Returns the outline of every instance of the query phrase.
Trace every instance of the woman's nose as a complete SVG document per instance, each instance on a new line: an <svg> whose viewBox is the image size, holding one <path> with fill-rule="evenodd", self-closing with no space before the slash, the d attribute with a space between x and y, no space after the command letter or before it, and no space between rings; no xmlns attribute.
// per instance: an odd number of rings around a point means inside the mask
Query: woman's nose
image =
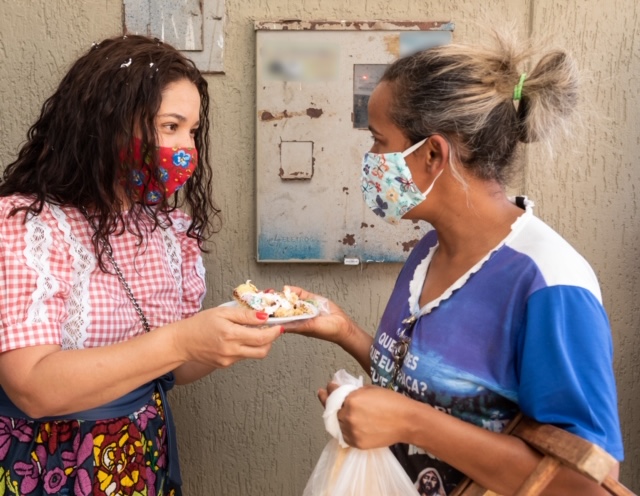
<svg viewBox="0 0 640 496"><path fill-rule="evenodd" d="M195 136L190 132L188 133L182 134L176 137L177 138L174 143L174 146L180 148L195 148Z"/></svg>

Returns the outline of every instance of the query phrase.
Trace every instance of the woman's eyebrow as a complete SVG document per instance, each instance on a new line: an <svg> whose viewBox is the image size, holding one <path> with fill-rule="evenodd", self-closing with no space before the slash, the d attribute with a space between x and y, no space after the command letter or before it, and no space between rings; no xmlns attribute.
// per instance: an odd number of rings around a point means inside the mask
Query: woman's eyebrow
<svg viewBox="0 0 640 496"><path fill-rule="evenodd" d="M181 122L185 122L187 120L186 117L176 113L167 113L163 114L159 114L155 117L160 118L166 118L168 117L173 118ZM198 120L195 124L194 122L194 127L198 127L200 125L200 121Z"/></svg>
<svg viewBox="0 0 640 496"><path fill-rule="evenodd" d="M186 121L186 117L182 116L181 114L173 113L166 113L164 114L160 114L156 116L159 117L172 117L180 121Z"/></svg>

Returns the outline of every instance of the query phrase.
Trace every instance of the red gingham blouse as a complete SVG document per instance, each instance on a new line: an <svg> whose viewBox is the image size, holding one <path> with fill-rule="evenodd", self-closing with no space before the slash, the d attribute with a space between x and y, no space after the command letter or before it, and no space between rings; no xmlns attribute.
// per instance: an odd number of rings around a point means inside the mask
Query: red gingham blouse
<svg viewBox="0 0 640 496"><path fill-rule="evenodd" d="M7 217L13 206L31 203L28 199L16 195L0 199L0 352L31 346L56 344L67 350L103 346L126 340L144 332L138 315L115 273L106 274L99 269L91 242L92 229L78 210L49 205L37 216L31 216L24 224L22 212L12 217ZM149 233L143 246L136 246L137 238L126 231L122 235L110 237L114 258L142 309L152 329L194 314L200 309L205 292L204 268L197 242L185 235L191 219L185 214L176 210L171 215L173 225L166 229L159 228ZM110 262L105 258L106 267L111 270Z"/></svg>

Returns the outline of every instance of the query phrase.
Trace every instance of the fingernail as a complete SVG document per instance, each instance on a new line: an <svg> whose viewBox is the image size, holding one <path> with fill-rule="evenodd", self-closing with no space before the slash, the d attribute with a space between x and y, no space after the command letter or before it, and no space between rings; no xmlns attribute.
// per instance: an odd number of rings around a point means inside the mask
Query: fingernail
<svg viewBox="0 0 640 496"><path fill-rule="evenodd" d="M258 311L257 313L256 311L256 317L261 320L267 320L269 316L268 315L267 313L262 311Z"/></svg>
<svg viewBox="0 0 640 496"><path fill-rule="evenodd" d="M280 328L280 332L281 336L283 333L284 335L285 329L282 325Z"/></svg>

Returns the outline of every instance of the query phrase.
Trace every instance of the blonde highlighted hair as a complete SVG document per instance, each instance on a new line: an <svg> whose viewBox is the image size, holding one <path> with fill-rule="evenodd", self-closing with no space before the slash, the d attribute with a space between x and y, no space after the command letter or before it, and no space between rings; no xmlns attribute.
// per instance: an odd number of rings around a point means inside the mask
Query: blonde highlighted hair
<svg viewBox="0 0 640 496"><path fill-rule="evenodd" d="M382 79L391 85L393 96L389 116L411 141L417 142L429 135L438 134L445 136L453 145L457 162L481 179L494 180L506 184L514 171L514 159L518 143L543 142L551 150L556 139L568 131L578 102L578 71L575 62L566 51L558 49L545 49L543 44L529 42L527 47L520 47L514 36L494 33L494 45L487 46L456 43L434 47L397 60L386 71ZM514 88L525 72L520 101L514 101Z"/></svg>

